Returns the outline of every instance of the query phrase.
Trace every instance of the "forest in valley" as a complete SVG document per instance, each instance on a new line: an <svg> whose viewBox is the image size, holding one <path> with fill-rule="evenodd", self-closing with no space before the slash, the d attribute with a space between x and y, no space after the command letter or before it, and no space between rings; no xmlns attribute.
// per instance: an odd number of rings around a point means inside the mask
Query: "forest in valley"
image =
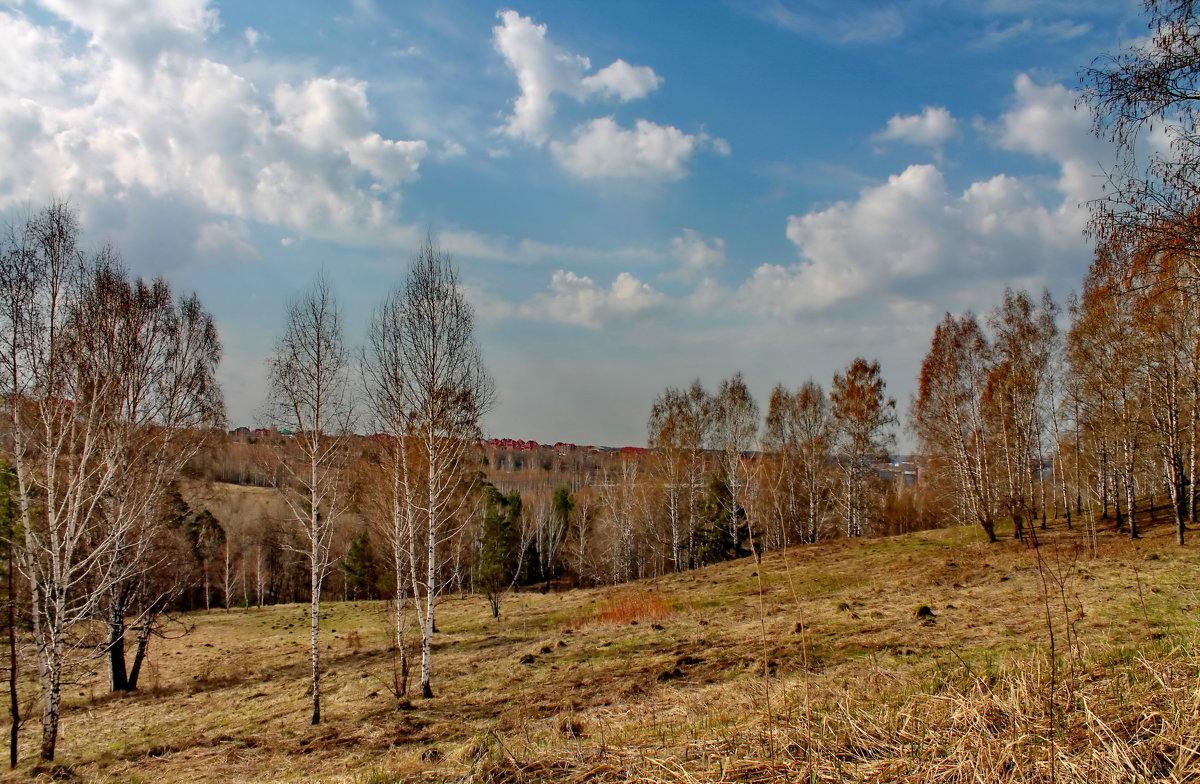
<svg viewBox="0 0 1200 784"><path fill-rule="evenodd" d="M990 543L1006 535L1036 548L1049 521L1061 520L1096 552L1102 525L1136 540L1146 510L1165 507L1178 546L1195 524L1200 427L1200 268L1194 73L1198 27L1189 4L1151 4L1153 41L1099 63L1084 76L1099 133L1115 140L1126 154L1110 175L1112 190L1093 210L1094 260L1077 293L1057 302L1047 292L1006 289L988 313L948 313L933 329L913 400L895 401L874 357L848 357L843 371L756 399L737 369L713 388L684 378L647 403L645 448L491 441L481 427L498 394L478 346L475 318L455 263L431 238L414 251L405 278L377 304L360 346L349 345L334 283L322 276L292 298L265 367L269 390L259 431L230 431L217 374L222 346L213 317L196 297L129 275L113 246L90 251L70 202L54 201L11 225L0 252L0 353L3 357L0 495L5 653L14 766L21 720L39 722L41 759L55 759L65 688L80 663L102 661L113 692L134 692L152 647L187 628L181 614L198 609L307 604L310 721L323 721L322 612L329 601L386 600L400 695L436 696L439 599L456 593L484 596L495 619L518 594L614 585L835 540L887 536L959 525L977 526ZM1172 154L1141 160L1138 131L1153 120L1169 128ZM36 679L35 718L21 717L20 679ZM916 445L914 455L894 454L905 432Z"/></svg>

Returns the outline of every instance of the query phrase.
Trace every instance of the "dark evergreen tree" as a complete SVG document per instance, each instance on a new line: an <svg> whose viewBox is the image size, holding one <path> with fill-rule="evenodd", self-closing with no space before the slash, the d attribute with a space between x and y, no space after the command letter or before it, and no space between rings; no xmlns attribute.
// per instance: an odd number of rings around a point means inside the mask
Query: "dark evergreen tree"
<svg viewBox="0 0 1200 784"><path fill-rule="evenodd" d="M374 552L368 527L363 526L358 533L350 542L341 566L350 598L363 598L370 599L379 597L381 581L384 579Z"/></svg>
<svg viewBox="0 0 1200 784"><path fill-rule="evenodd" d="M192 510L182 496L177 486L172 486L163 499L161 511L162 519L170 530L182 532L186 534L192 517Z"/></svg>
<svg viewBox="0 0 1200 784"><path fill-rule="evenodd" d="M736 504L728 481L719 473L710 478L705 494L702 499L699 517L700 522L696 532L697 560L702 566L752 555L748 547L749 535L744 508Z"/></svg>
<svg viewBox="0 0 1200 784"><path fill-rule="evenodd" d="M512 581L517 565L518 528L523 503L517 490L506 495L501 493L490 483L483 486L485 497L485 512L481 535L480 552L474 575L476 590L487 598L491 606L494 618L499 618L500 600L505 587Z"/></svg>
<svg viewBox="0 0 1200 784"><path fill-rule="evenodd" d="M209 563L225 542L225 531L219 522L208 509L204 509L188 521L186 532L195 559L202 573L205 609L210 609L210 586Z"/></svg>

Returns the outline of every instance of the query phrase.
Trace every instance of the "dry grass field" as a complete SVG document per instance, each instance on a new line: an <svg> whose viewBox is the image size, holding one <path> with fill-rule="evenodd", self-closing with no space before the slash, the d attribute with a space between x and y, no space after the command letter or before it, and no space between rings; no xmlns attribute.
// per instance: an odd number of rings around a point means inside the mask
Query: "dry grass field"
<svg viewBox="0 0 1200 784"><path fill-rule="evenodd" d="M1027 782L1200 781L1200 651L1197 647L1200 549L1173 545L1168 525L1155 526L1138 542L1102 530L1093 548L1082 530L1043 530L1037 551L1013 540L988 546L974 529L955 528L884 539L831 542L617 588L506 596L497 622L482 598L447 596L438 617L434 700L396 699L386 606L380 603L332 603L322 623L326 648L325 723L308 725L305 606L196 613L186 636L157 643L141 693L119 698L107 694L101 669L76 671L64 714L59 766L41 769L26 761L11 780L39 777L88 782L342 782L451 781L832 782L836 781ZM35 752L38 723L24 727L25 755Z"/></svg>

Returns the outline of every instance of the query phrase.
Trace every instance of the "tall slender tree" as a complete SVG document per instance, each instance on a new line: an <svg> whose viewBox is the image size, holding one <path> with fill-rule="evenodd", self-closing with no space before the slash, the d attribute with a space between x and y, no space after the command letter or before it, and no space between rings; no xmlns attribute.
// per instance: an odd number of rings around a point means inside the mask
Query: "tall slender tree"
<svg viewBox="0 0 1200 784"><path fill-rule="evenodd" d="M1145 440L1144 404L1146 393L1144 354L1131 300L1125 293L1119 270L1121 250L1111 245L1101 249L1084 282L1083 292L1071 311L1072 323L1068 336L1068 357L1077 397L1082 406L1080 423L1088 432L1092 443L1099 447L1097 466L1103 476L1102 483L1107 488L1109 475L1124 488L1125 515L1131 537L1138 537L1136 493L1139 456ZM1114 502L1121 518L1121 494L1115 494Z"/></svg>
<svg viewBox="0 0 1200 784"><path fill-rule="evenodd" d="M984 392L984 404L990 427L995 436L999 455L997 467L1003 489L1003 506L1013 520L1017 538L1024 537L1026 523L1031 522L1039 508L1037 486L1041 483L1044 463L1043 436L1046 424L1044 403L1057 331L1056 319L1057 308L1046 292L1038 305L1026 292L1007 289L1002 304L995 309L988 319L994 338L992 342L992 360Z"/></svg>
<svg viewBox="0 0 1200 784"><path fill-rule="evenodd" d="M393 546L405 548L394 556L397 567L405 569L414 597L418 598L417 614L422 636L421 689L423 697L432 698L432 647L437 597L442 587L440 572L443 545L452 537L467 498L466 459L478 443L480 417L492 406L495 395L492 379L485 370L474 335L474 313L462 290L454 261L428 238L413 257L403 287L390 293L372 321L364 366L372 410L394 442L388 454L394 481Z"/></svg>
<svg viewBox="0 0 1200 784"><path fill-rule="evenodd" d="M728 498L731 505L728 521L735 551L741 548L740 538L743 520L748 525L753 523L747 519L750 473L747 469L747 453L755 448L759 425L759 410L740 372L724 381L711 401L712 447L720 456L722 473L729 492Z"/></svg>
<svg viewBox="0 0 1200 784"><path fill-rule="evenodd" d="M819 540L826 502L823 482L829 463L832 434L828 399L820 385L810 380L792 393L780 384L772 391L765 425L764 446L778 465L779 478L775 501L783 526L795 528L802 543L812 543Z"/></svg>
<svg viewBox="0 0 1200 784"><path fill-rule="evenodd" d="M1146 388L1146 409L1148 425L1161 462L1163 478L1172 507L1178 543L1184 542L1189 507L1194 504L1193 469L1189 471L1189 447L1196 439L1196 391L1200 383L1196 373L1196 358L1200 341L1200 291L1184 284L1178 271L1181 264L1191 263L1186 253L1158 253L1151 261L1143 252L1134 256L1133 279L1139 284L1130 292L1142 350Z"/></svg>
<svg viewBox="0 0 1200 784"><path fill-rule="evenodd" d="M974 316L967 313L957 318L947 314L935 330L931 347L921 366L918 393L911 404L910 421L919 441L921 453L936 465L944 466L951 478L958 505L967 521L978 524L991 542L996 541L994 521L994 504L989 461L989 442L983 414L983 395L990 367L990 347Z"/></svg>
<svg viewBox="0 0 1200 784"><path fill-rule="evenodd" d="M843 374L835 374L830 395L832 420L834 424L840 454L838 459L843 475L843 506L847 537L863 536L868 530L870 480L874 463L887 457L887 451L895 439L891 429L896 422L895 400L886 395L886 384L882 378L878 362L868 362L860 357L852 361Z"/></svg>
<svg viewBox="0 0 1200 784"><path fill-rule="evenodd" d="M688 389L668 388L654 400L648 424L648 443L659 455L658 466L666 500L670 559L673 571L680 571L694 565L695 555L694 535L697 525L698 500L703 490L704 450L711 428L711 399L697 378Z"/></svg>
<svg viewBox="0 0 1200 784"><path fill-rule="evenodd" d="M8 688L10 728L9 747L10 768L17 768L19 752L19 733L21 718L18 686L19 682L19 659L17 629L18 608L17 583L14 535L17 530L18 516L16 496L17 486L15 473L6 460L0 459L0 549L3 553L5 596L4 608L5 640L7 647L8 671L7 684Z"/></svg>
<svg viewBox="0 0 1200 784"><path fill-rule="evenodd" d="M288 305L284 327L269 361L269 391L267 415L275 425L286 425L294 434L291 439L278 441L280 488L294 522L302 532L309 569L310 607L311 721L314 725L321 721L320 623L322 595L325 580L332 567L332 542L336 521L347 507L346 450L343 437L351 432L353 410L348 378L349 366L344 341L341 314L328 280L322 273L308 290Z"/></svg>
<svg viewBox="0 0 1200 784"><path fill-rule="evenodd" d="M122 432L123 451L113 456L125 466L117 488L104 499L104 512L123 537L105 557L104 571L113 577L105 599L104 619L110 629L108 649L112 689L119 691L133 691L137 684L126 664L125 635L131 624L138 629L134 672L138 672L151 636L146 633L171 597L146 578L169 557L162 540L168 536L159 513L165 496L187 461L200 451L213 427L223 422L223 403L215 375L221 349L213 319L194 295L176 299L165 281L132 281L117 267L99 273L88 288L90 297L105 304L102 328L88 348L88 374L112 373L118 377L115 419Z"/></svg>

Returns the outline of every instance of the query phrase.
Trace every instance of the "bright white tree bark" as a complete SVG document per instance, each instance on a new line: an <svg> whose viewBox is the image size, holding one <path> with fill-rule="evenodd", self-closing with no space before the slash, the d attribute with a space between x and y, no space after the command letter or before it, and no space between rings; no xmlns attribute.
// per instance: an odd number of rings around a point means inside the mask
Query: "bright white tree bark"
<svg viewBox="0 0 1200 784"><path fill-rule="evenodd" d="M78 637L72 628L95 617L106 599L124 596L148 569L153 517L163 494L197 443L183 428L205 426L221 419L220 395L213 378L220 349L211 320L193 297L174 302L164 282L131 283L110 248L88 256L77 247L78 221L69 206L58 201L11 230L0 257L0 324L5 411L9 420L21 530L18 565L30 585L31 616L42 695L42 758L53 759L58 739L63 669ZM108 611L123 643L125 607L118 603Z"/></svg>
<svg viewBox="0 0 1200 784"><path fill-rule="evenodd" d="M312 724L318 724L321 718L320 619L323 584L332 564L331 546L336 523L347 506L345 472L348 457L344 438L351 430L352 408L348 380L348 356L344 345L340 312L328 281L322 274L305 294L289 305L284 328L269 364L269 415L275 424L288 426L295 433L291 439L277 441L282 480L279 488L294 520L303 533L310 580L310 639Z"/></svg>
<svg viewBox="0 0 1200 784"><path fill-rule="evenodd" d="M397 502L392 511L392 543L397 576L405 570L416 602L416 613L421 632L421 688L423 697L432 697L432 642L435 631L436 601L442 588L441 557L444 544L454 536L466 498L466 458L478 447L479 419L495 399L492 380L485 371L475 339L473 311L462 292L454 262L428 238L412 260L403 287L391 293L376 313L370 329L364 368L371 408L381 428L400 445L389 452ZM397 629L402 629L403 616L397 616Z"/></svg>

